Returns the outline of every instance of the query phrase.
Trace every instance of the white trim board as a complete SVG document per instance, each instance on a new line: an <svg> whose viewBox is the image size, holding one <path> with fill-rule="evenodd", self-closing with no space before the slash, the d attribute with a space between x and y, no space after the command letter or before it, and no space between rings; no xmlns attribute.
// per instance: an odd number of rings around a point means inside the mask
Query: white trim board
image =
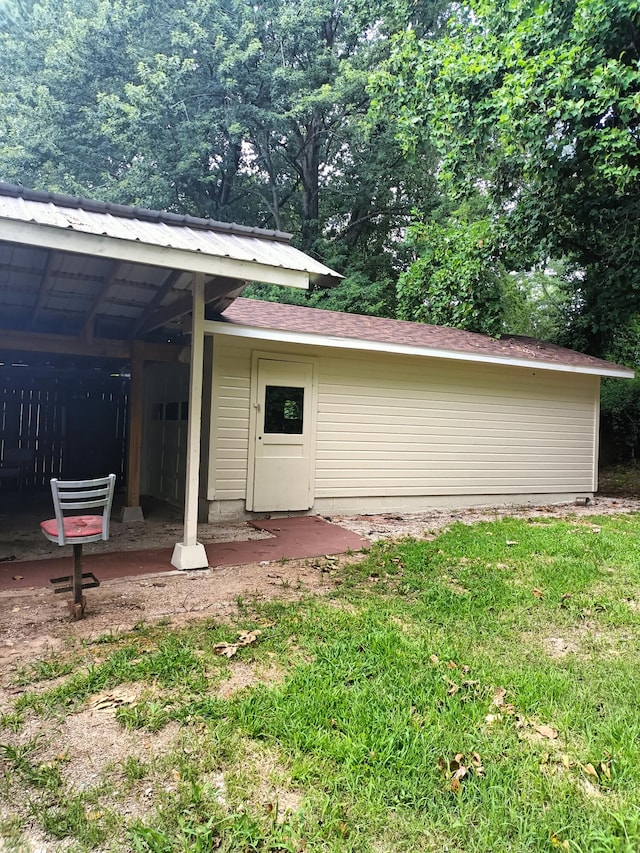
<svg viewBox="0 0 640 853"><path fill-rule="evenodd" d="M110 258L150 266L194 272L248 281L256 281L308 290L310 277L308 272L288 269L249 261L236 260L202 252L155 245L103 235L99 235L37 223L0 218L0 240L17 244L34 246L102 258Z"/></svg>
<svg viewBox="0 0 640 853"><path fill-rule="evenodd" d="M508 366L520 367L558 372L625 378L634 378L634 370L626 368L614 369L602 369L526 359L471 353L417 346L307 333L276 330L237 325L220 321L205 321L205 334L214 335L218 334L248 339L297 344L310 346L386 353Z"/></svg>

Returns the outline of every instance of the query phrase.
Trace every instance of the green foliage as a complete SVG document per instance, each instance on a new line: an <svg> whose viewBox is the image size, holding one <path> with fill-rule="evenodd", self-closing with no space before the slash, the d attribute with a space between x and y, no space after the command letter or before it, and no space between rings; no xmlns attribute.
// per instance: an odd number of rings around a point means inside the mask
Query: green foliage
<svg viewBox="0 0 640 853"><path fill-rule="evenodd" d="M291 231L298 246L336 265L347 277L336 303L352 307L356 286L373 292L364 298L367 313L392 313L396 274L391 250L414 205L427 211L434 197L430 147L417 145L415 162L407 162L390 126L371 127L366 121L369 99L366 90L369 73L389 52L388 34L415 22L418 12L427 22L442 2L431 0L418 8L405 0L387 0L374 8L360 0L266 0L256 5L243 0L169 0L160 7L151 0L45 0L32 6L27 0L10 0L14 13L0 39L0 175L4 180L127 203Z"/></svg>
<svg viewBox="0 0 640 853"><path fill-rule="evenodd" d="M398 283L398 314L400 318L459 328L498 336L503 330L502 315L504 270L496 256L496 241L489 222L482 220L471 223L459 221L444 226L434 223L413 226L409 233L409 244L415 248L417 258L400 277Z"/></svg>
<svg viewBox="0 0 640 853"><path fill-rule="evenodd" d="M561 342L566 336L566 331L574 311L571 276L566 276L564 265L559 261L552 261L539 268L510 273L508 280L504 287L503 313L505 330L511 333L530 336L544 341Z"/></svg>
<svg viewBox="0 0 640 853"><path fill-rule="evenodd" d="M563 258L578 274L572 279L578 311L569 317L573 339L598 355L608 351L615 330L640 308L640 272L635 260L638 215L640 211L638 136L640 129L640 68L638 64L640 4L637 0L546 0L533 4L525 0L503 3L492 0L469 0L467 4L453 6L444 36L435 40L423 40L410 31L396 38L391 58L374 77L374 112L378 120L394 122L407 153L426 138L439 149L439 177L447 193L458 199L482 192L490 203L493 216L503 222L506 267L517 270L546 263L549 257Z"/></svg>
<svg viewBox="0 0 640 853"><path fill-rule="evenodd" d="M636 377L632 380L625 380L606 378L602 379L601 394L600 450L601 461L605 463L635 461L640 455L640 376L638 372L640 365L640 317L632 314L615 332L610 350L607 355L610 360L636 368Z"/></svg>
<svg viewBox="0 0 640 853"><path fill-rule="evenodd" d="M632 380L603 379L601 394L601 436L606 443L606 451L610 461L627 461L637 459L640 451L640 376Z"/></svg>

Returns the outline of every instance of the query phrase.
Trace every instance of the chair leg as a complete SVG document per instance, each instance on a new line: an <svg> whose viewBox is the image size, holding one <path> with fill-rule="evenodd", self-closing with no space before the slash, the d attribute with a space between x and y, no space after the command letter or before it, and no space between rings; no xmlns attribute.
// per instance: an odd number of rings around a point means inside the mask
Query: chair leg
<svg viewBox="0 0 640 853"><path fill-rule="evenodd" d="M84 612L86 599L83 593L82 560L82 544L73 544L73 559L74 563L73 572L73 601L69 603L71 613L76 620L81 619Z"/></svg>

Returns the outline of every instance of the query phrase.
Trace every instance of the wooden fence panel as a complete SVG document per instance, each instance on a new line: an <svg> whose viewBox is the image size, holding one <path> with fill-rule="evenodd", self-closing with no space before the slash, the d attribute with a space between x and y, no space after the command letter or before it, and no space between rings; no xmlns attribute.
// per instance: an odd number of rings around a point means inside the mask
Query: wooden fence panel
<svg viewBox="0 0 640 853"><path fill-rule="evenodd" d="M27 488L43 488L54 477L81 479L115 473L119 485L123 486L126 480L127 412L129 397L129 377L114 376L98 371L55 370L47 368L0 367L0 462L4 456L5 448L26 448L34 451L34 462L26 484Z"/></svg>

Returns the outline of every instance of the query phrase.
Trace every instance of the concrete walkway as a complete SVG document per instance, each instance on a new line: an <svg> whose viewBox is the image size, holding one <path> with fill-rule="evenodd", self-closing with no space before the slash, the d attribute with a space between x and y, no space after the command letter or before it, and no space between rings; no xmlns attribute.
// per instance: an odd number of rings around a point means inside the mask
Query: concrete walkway
<svg viewBox="0 0 640 853"><path fill-rule="evenodd" d="M257 562L307 558L362 550L370 547L370 542L356 534L316 516L300 516L251 522L254 527L271 533L273 538L246 541L233 541L205 545L210 567L241 565ZM172 548L95 554L85 553L83 561L84 571L93 573L101 581L116 578L175 571L170 564ZM49 579L72 574L71 545L60 549L65 556L48 559L0 562L0 591L50 586Z"/></svg>

